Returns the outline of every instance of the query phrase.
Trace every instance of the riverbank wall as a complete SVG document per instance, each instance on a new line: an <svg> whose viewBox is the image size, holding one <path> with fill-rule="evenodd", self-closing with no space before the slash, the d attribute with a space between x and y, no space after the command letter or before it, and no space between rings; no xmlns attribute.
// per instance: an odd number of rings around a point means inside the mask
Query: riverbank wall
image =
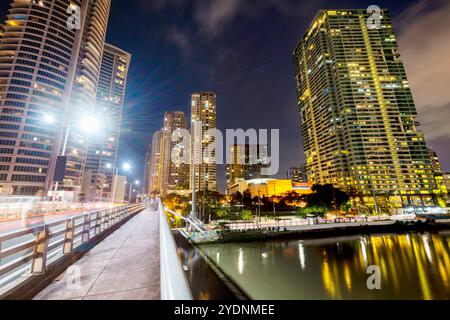
<svg viewBox="0 0 450 320"><path fill-rule="evenodd" d="M313 239L357 235L368 235L392 233L425 232L433 232L450 231L450 222L423 222L419 221L415 222L383 221L378 222L358 223L327 224L321 225L304 226L284 228L285 227L254 230L226 230L216 231L214 239L209 239L205 237L190 240L197 244L220 243L243 242L263 241L291 239Z"/></svg>

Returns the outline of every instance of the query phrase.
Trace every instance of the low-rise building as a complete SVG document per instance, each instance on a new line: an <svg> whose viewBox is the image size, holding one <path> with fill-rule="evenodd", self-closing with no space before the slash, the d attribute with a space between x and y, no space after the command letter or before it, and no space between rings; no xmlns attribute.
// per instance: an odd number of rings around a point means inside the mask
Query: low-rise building
<svg viewBox="0 0 450 320"><path fill-rule="evenodd" d="M232 185L228 189L228 194L235 194L238 192L242 193L248 190L251 192L252 197L266 197L281 196L289 192L295 192L299 194L308 194L312 193L311 185L307 183L295 183L290 180L264 179L254 179L252 180L241 180Z"/></svg>

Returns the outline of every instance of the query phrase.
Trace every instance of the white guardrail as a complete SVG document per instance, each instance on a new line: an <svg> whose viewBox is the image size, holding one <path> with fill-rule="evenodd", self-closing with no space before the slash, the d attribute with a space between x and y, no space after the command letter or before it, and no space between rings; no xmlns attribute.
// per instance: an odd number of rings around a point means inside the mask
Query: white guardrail
<svg viewBox="0 0 450 320"><path fill-rule="evenodd" d="M89 211L80 215L69 217L0 235L0 295L13 288L34 275L43 275L57 261L63 257L68 257L77 249L91 239L101 234L116 225L129 216L143 210L141 203L136 205L115 207L110 209Z"/></svg>
<svg viewBox="0 0 450 320"><path fill-rule="evenodd" d="M160 199L151 201L150 205L152 209L158 212L160 220L160 250L161 294L161 300L193 300L193 298L191 290L180 261L177 251L177 247L171 230L167 218L164 207Z"/></svg>

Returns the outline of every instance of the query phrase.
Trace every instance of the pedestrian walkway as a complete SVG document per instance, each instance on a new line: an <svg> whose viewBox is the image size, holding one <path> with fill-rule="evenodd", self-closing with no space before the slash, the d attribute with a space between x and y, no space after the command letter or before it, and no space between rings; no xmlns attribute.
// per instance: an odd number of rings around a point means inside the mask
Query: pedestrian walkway
<svg viewBox="0 0 450 320"><path fill-rule="evenodd" d="M147 209L136 216L108 237L62 274L48 287L36 296L34 300L160 300L160 258L158 213Z"/></svg>

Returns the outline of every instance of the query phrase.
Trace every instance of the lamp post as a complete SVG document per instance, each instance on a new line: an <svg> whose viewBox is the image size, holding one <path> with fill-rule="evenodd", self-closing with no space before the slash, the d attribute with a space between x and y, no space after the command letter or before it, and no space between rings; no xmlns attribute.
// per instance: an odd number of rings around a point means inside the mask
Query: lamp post
<svg viewBox="0 0 450 320"><path fill-rule="evenodd" d="M89 135L93 135L99 131L99 122L95 116L90 115L86 115L79 120L77 127L81 132ZM60 156L62 157L66 156L69 137L72 130L72 126L70 122L68 122L66 127L64 136L64 140ZM43 122L50 124L55 124L56 120L53 115L49 114L43 115ZM60 181L55 181L52 199L55 203Z"/></svg>
<svg viewBox="0 0 450 320"><path fill-rule="evenodd" d="M116 192L117 188L117 178L119 174L119 167L117 166L114 178L114 185L112 199L112 203L115 203ZM131 169L131 164L127 162L122 167L125 172L129 172Z"/></svg>
<svg viewBox="0 0 450 320"><path fill-rule="evenodd" d="M129 198L129 204L131 204L132 192L132 188L133 184L131 181L130 183ZM134 182L134 185L139 186L140 182L141 181L137 180Z"/></svg>
<svg viewBox="0 0 450 320"><path fill-rule="evenodd" d="M70 130L70 124L68 124L66 129L65 136L65 137L62 150L61 155L63 158L66 154L66 152ZM55 202L59 186L59 181L56 181L54 185L54 188L52 198L52 202Z"/></svg>

